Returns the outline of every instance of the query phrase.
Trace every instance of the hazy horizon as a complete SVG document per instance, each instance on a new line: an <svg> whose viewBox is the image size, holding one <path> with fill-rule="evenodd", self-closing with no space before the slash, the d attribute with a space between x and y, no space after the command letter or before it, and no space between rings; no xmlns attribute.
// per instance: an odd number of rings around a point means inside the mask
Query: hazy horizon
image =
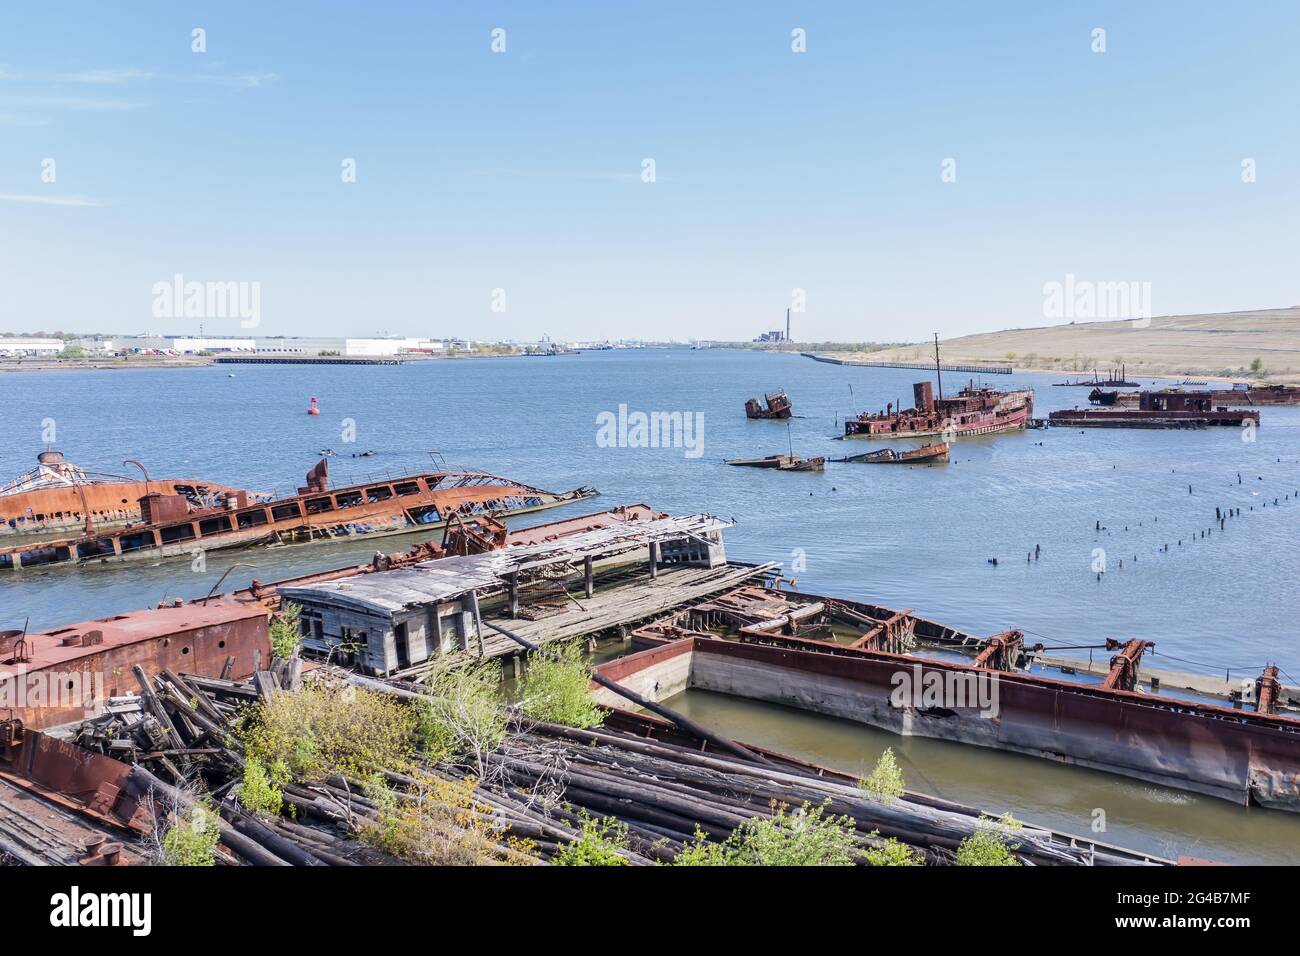
<svg viewBox="0 0 1300 956"><path fill-rule="evenodd" d="M5 285L0 331L48 330L266 336L414 335L492 340L746 340L783 324L793 298L795 341L894 342L1068 323L1045 315L1045 285L1066 281L1141 284L1155 316L1254 310L1296 302L1294 228L1300 208L1299 68L1290 48L1300 9L1280 2L1233 12L1195 3L1171 10L1102 3L1079 9L1018 4L983 10L955 3L869 10L853 5L753 4L734 11L673 4L390 6L368 19L230 3L177 7L151 2L120 9L84 3L0 11L0 279ZM155 286L178 275L199 283L256 283L261 301L256 328L229 317L155 319Z"/></svg>

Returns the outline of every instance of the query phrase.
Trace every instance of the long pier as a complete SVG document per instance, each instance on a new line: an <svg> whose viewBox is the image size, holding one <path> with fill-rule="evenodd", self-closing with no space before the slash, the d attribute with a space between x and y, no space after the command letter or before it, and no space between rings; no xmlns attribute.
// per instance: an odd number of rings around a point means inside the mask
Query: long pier
<svg viewBox="0 0 1300 956"><path fill-rule="evenodd" d="M306 356L302 357L280 356L241 356L232 355L215 357L214 364L301 365L396 365L403 364L403 360L391 357Z"/></svg>
<svg viewBox="0 0 1300 956"><path fill-rule="evenodd" d="M819 362L849 366L934 370L934 363L912 363L877 361L850 361L804 352L801 355ZM940 365L941 371L968 372L979 374L1000 374L1009 375L1013 373L1013 366L975 365L961 365L944 363Z"/></svg>

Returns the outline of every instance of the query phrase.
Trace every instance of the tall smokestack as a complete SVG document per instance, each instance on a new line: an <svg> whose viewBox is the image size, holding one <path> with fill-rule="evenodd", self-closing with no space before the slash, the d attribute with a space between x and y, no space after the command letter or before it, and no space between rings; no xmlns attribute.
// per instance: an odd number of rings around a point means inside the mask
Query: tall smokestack
<svg viewBox="0 0 1300 956"><path fill-rule="evenodd" d="M787 315L786 330L785 337L787 342L790 341L790 315L791 311L790 308L787 308Z"/></svg>

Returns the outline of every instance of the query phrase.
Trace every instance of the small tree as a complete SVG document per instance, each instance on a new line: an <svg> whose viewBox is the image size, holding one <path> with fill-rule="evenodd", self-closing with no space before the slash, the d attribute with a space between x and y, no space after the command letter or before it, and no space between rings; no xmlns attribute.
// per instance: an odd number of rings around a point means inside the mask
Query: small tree
<svg viewBox="0 0 1300 956"><path fill-rule="evenodd" d="M286 659L290 658L301 640L300 627L299 623L301 611L300 606L290 603L285 603L278 614L272 618L269 628L269 634L272 651L275 657Z"/></svg>
<svg viewBox="0 0 1300 956"><path fill-rule="evenodd" d="M1013 852L1020 844L1011 842L1012 835L1021 829L1022 824L1007 813L998 820L982 815L975 832L960 843L955 857L958 866L1018 866L1022 865Z"/></svg>
<svg viewBox="0 0 1300 956"><path fill-rule="evenodd" d="M417 703L417 738L429 759L437 763L453 757L472 756L480 779L484 776L484 756L497 748L505 736L509 716L500 695L501 667L496 661L467 666L458 666L438 660L426 675L425 682L430 695Z"/></svg>
<svg viewBox="0 0 1300 956"><path fill-rule="evenodd" d="M589 817L583 821L579 839L566 843L552 859L551 864L559 866L626 866L628 862L624 854L628 849L627 826L611 816L599 819Z"/></svg>
<svg viewBox="0 0 1300 956"><path fill-rule="evenodd" d="M901 797L905 789L904 779L891 748L886 748L878 760L871 774L859 781L859 787L868 795L882 802L891 803Z"/></svg>
<svg viewBox="0 0 1300 956"><path fill-rule="evenodd" d="M590 690L591 676L580 641L570 641L549 646L530 658L520 689L520 709L528 716L536 720L585 729L598 726L603 722L604 714L591 697Z"/></svg>

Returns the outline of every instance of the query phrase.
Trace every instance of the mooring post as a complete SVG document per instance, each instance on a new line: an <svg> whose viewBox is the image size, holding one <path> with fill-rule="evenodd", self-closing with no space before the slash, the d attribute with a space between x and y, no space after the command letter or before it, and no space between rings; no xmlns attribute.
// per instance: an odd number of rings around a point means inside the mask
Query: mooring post
<svg viewBox="0 0 1300 956"><path fill-rule="evenodd" d="M592 555L587 555L584 559L584 591L585 597L589 599L593 597L594 591L594 564Z"/></svg>
<svg viewBox="0 0 1300 956"><path fill-rule="evenodd" d="M519 590L518 571L510 573L508 580L509 600L509 611L511 618L517 618L519 609Z"/></svg>
<svg viewBox="0 0 1300 956"><path fill-rule="evenodd" d="M649 547L649 566L651 579L657 578L657 571L659 560L659 543L656 541L652 541Z"/></svg>
<svg viewBox="0 0 1300 956"><path fill-rule="evenodd" d="M484 651L482 631L482 621L478 596L476 590L470 590L470 597L472 613L474 621L478 655L480 659L484 657Z"/></svg>

